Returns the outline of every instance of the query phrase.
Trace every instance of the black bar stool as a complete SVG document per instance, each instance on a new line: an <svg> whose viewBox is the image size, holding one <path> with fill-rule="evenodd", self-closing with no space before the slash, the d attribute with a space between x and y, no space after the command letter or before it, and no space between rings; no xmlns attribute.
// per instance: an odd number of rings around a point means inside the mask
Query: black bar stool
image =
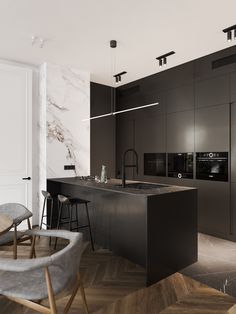
<svg viewBox="0 0 236 314"><path fill-rule="evenodd" d="M69 230L72 231L76 229L78 231L83 228L88 228L89 230L92 249L94 252L94 244L91 229L90 219L88 209L88 205L89 201L78 198L67 197L63 195L58 195L59 207L57 226L57 229L62 228L60 227L64 224L69 224ZM82 205L83 204L85 205L87 220L87 224L83 225L79 225L78 212L78 205ZM63 208L67 208L67 216L63 218ZM75 209L75 218L73 221L73 209ZM76 225L76 227L71 226L74 222ZM57 243L55 241L55 249Z"/></svg>
<svg viewBox="0 0 236 314"><path fill-rule="evenodd" d="M41 218L40 226L39 227L41 231L43 225L44 225L48 228L46 229L52 229L52 223L53 205L54 205L53 202L54 200L52 196L49 192L43 190L41 191L44 198L43 207ZM47 211L45 214L46 207L48 200L50 203L50 220L48 220L48 218ZM45 224L44 220L45 217L47 219ZM51 238L50 236L50 240L49 244L51 245Z"/></svg>

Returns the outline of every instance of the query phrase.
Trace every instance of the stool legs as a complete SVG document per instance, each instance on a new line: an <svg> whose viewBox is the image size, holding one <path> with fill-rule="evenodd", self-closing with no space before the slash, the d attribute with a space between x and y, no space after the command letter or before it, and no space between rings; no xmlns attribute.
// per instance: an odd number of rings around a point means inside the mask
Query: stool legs
<svg viewBox="0 0 236 314"><path fill-rule="evenodd" d="M89 216L87 203L85 203L87 217L88 225L90 236L91 244L93 252L94 250L94 244L92 235L91 228L90 220Z"/></svg>

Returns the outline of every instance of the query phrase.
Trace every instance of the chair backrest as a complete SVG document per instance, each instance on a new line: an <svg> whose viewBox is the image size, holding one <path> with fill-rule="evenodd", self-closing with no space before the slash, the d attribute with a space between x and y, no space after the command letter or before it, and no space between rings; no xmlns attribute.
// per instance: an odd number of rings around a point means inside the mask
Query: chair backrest
<svg viewBox="0 0 236 314"><path fill-rule="evenodd" d="M70 204L70 202L69 198L63 195L58 195L58 198L59 202L66 204Z"/></svg>
<svg viewBox="0 0 236 314"><path fill-rule="evenodd" d="M70 241L70 242L65 248L58 252L51 255L52 263L52 265L59 267L64 270L64 273L67 277L68 281L72 282L74 281L79 270L79 266L82 253L83 239L83 235L82 233L72 232L60 230L59 232L58 230L58 237L66 239Z"/></svg>
<svg viewBox="0 0 236 314"><path fill-rule="evenodd" d="M22 221L31 217L32 217L32 212L27 209L24 205L17 203L6 203L1 205L0 206L0 213L7 215L12 218L14 224L18 224L22 222Z"/></svg>
<svg viewBox="0 0 236 314"><path fill-rule="evenodd" d="M52 199L52 197L50 193L44 190L41 191L41 192L44 197L44 198L51 199Z"/></svg>

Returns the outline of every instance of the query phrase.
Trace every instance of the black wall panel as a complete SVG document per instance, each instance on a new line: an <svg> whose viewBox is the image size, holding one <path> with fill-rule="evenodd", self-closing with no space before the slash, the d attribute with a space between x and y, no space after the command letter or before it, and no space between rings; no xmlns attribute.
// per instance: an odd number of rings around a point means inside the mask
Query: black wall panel
<svg viewBox="0 0 236 314"><path fill-rule="evenodd" d="M91 175L101 175L101 168L102 164L106 165L109 177L115 177L115 157L116 147L115 128L116 124L115 117L107 117L101 119L91 120L91 161ZM112 90L110 87L95 83L91 83L91 89L90 87L91 95L91 116L94 116L110 112L111 108L111 96Z"/></svg>
<svg viewBox="0 0 236 314"><path fill-rule="evenodd" d="M116 156L116 175L117 177L121 177L122 167L122 159L123 155L126 150L131 148L135 148L135 120L123 118L124 117L119 117L118 119L117 117L116 141L117 145ZM127 168L126 171L126 178L129 179L133 179L134 175L134 172L132 168ZM134 160L134 155L130 152L129 152L126 157L126 162L130 164L133 164Z"/></svg>
<svg viewBox="0 0 236 314"><path fill-rule="evenodd" d="M189 85L184 85L180 87L167 91L166 101L167 109L167 113L178 112L178 111L193 110L194 108L194 89L193 84L187 84Z"/></svg>
<svg viewBox="0 0 236 314"><path fill-rule="evenodd" d="M230 77L230 101L232 102L236 102L236 72L235 72L231 74Z"/></svg>
<svg viewBox="0 0 236 314"><path fill-rule="evenodd" d="M222 105L204 108L198 109L195 112L195 152L220 151L229 151L229 104L224 104L226 105Z"/></svg>
<svg viewBox="0 0 236 314"><path fill-rule="evenodd" d="M222 104L229 103L230 99L229 90L229 76L220 76L218 77L201 81L196 83L195 88L195 104L197 108L204 107L212 106Z"/></svg>
<svg viewBox="0 0 236 314"><path fill-rule="evenodd" d="M143 119L137 119L135 122L135 148L138 154L139 158L139 175L134 177L141 180L144 176L144 153L149 153L166 152L166 115L159 115L157 116L150 117Z"/></svg>
<svg viewBox="0 0 236 314"><path fill-rule="evenodd" d="M194 110L189 110L191 111L186 111L169 114L167 114L167 152L173 153L176 152L194 152Z"/></svg>
<svg viewBox="0 0 236 314"><path fill-rule="evenodd" d="M229 183L221 182L212 182L206 181L196 180L196 185L198 188L198 219L199 231L205 233L211 234L217 236L226 238L229 236L230 228L230 187Z"/></svg>
<svg viewBox="0 0 236 314"><path fill-rule="evenodd" d="M231 105L231 181L236 183L236 102Z"/></svg>

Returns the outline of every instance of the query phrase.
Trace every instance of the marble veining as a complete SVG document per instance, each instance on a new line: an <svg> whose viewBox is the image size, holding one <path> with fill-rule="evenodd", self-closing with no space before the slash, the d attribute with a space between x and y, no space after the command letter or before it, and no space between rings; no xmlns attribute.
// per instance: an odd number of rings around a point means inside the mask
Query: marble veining
<svg viewBox="0 0 236 314"><path fill-rule="evenodd" d="M198 262L188 267L181 271L182 274L189 276L220 291L236 297L236 243L211 236L203 234L199 234L198 241Z"/></svg>
<svg viewBox="0 0 236 314"><path fill-rule="evenodd" d="M46 189L46 178L74 176L81 175L85 176L90 174L90 123L85 123L81 120L90 116L90 73L71 67L45 63L40 66L39 78L40 84L40 101L39 108L40 114L38 126L39 140L39 161L40 169L38 170L39 174L38 207L41 212L43 200L41 193L41 189ZM75 170L64 171L64 165L75 165ZM39 217L42 215L40 211Z"/></svg>
<svg viewBox="0 0 236 314"><path fill-rule="evenodd" d="M90 115L90 83L89 74L74 68L64 66L60 66L52 64L46 64L46 73L45 77L46 81L46 119L47 141L46 147L47 171L47 178L62 176L66 177L68 176L89 175L90 171L90 124L81 121ZM64 171L64 164L75 165L75 170Z"/></svg>

